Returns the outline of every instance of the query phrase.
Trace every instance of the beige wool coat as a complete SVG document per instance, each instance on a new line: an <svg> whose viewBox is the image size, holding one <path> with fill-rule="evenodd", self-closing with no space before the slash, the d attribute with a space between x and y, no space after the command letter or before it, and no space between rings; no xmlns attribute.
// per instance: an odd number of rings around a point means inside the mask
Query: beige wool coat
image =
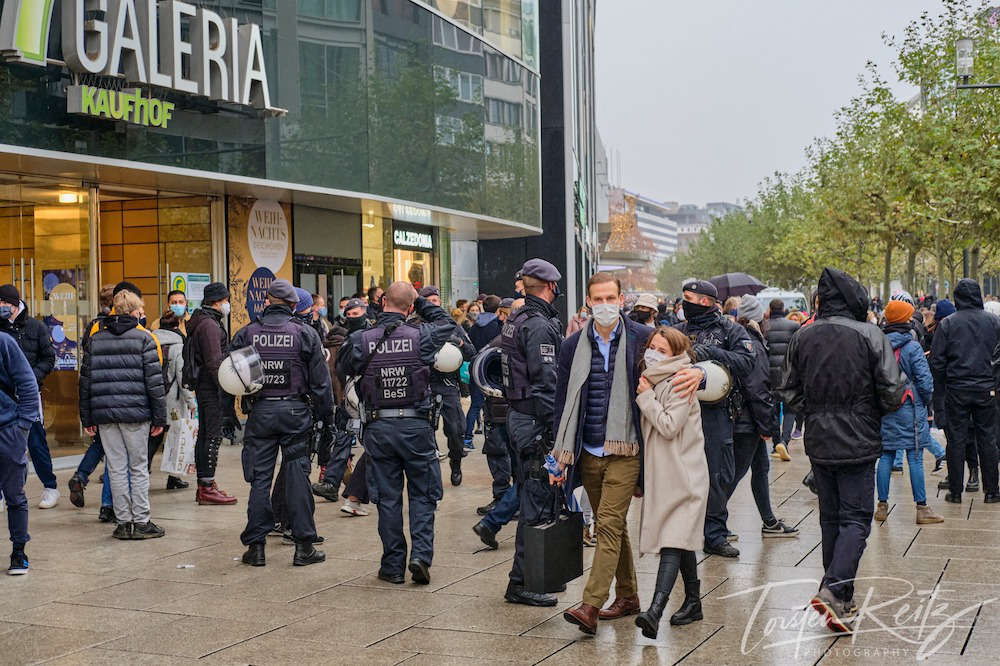
<svg viewBox="0 0 1000 666"><path fill-rule="evenodd" d="M644 439L644 493L640 526L640 553L655 554L665 547L696 551L702 549L704 542L703 530L708 497L709 477L704 448L700 403L674 394L670 380L676 372L692 364L687 354L668 358L646 369L643 374L654 388L637 395L637 403L641 412L641 427Z"/></svg>

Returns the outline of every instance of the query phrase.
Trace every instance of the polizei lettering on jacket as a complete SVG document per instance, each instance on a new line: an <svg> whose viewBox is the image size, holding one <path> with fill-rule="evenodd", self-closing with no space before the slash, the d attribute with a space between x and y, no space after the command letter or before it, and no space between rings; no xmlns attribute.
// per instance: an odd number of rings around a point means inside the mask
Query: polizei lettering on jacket
<svg viewBox="0 0 1000 666"><path fill-rule="evenodd" d="M252 335L251 343L255 348L266 347L270 348L279 347L289 348L294 346L294 341L293 336L289 334L273 333L261 333Z"/></svg>
<svg viewBox="0 0 1000 666"><path fill-rule="evenodd" d="M414 349L412 340L407 338L401 339L392 339L390 338L380 343L376 346L376 342L369 342L369 346L368 353L385 353L392 354L412 352Z"/></svg>

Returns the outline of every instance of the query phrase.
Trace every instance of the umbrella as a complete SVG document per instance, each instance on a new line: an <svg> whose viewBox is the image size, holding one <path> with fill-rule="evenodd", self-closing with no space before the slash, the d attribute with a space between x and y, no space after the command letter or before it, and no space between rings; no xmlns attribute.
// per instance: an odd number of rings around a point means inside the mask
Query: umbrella
<svg viewBox="0 0 1000 666"><path fill-rule="evenodd" d="M723 301L729 297L740 296L747 294L756 294L767 287L753 276L740 272L728 273L710 278L710 282L715 285L719 293L719 300Z"/></svg>

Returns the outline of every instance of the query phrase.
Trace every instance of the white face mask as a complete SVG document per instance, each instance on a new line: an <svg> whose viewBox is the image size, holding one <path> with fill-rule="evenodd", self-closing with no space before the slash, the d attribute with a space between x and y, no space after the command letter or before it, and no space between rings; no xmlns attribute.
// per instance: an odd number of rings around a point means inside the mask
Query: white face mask
<svg viewBox="0 0 1000 666"><path fill-rule="evenodd" d="M599 304L595 305L591 308L595 322L600 325L605 327L613 325L618 319L620 315L620 305L616 303L610 303L606 304Z"/></svg>
<svg viewBox="0 0 1000 666"><path fill-rule="evenodd" d="M685 319L683 308L679 308L676 312L676 315L679 321L684 321Z"/></svg>
<svg viewBox="0 0 1000 666"><path fill-rule="evenodd" d="M229 316L231 311L231 307L230 303L226 302L221 304L221 311L224 316Z"/></svg>
<svg viewBox="0 0 1000 666"><path fill-rule="evenodd" d="M666 354L653 349L647 349L644 354L644 359L647 367L651 367L668 358Z"/></svg>

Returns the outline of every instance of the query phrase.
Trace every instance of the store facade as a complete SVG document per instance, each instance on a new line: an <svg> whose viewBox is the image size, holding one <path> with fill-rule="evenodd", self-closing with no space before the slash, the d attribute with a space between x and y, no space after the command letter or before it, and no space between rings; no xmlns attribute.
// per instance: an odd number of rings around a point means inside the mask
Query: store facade
<svg viewBox="0 0 1000 666"><path fill-rule="evenodd" d="M233 293L233 331L260 310L268 282L282 276L328 298L332 314L340 297L399 279L440 286L447 299L452 296L451 248L458 242L538 234L541 230L538 149L538 74L522 57L538 51L530 17L534 2L503 2L503 40L486 28L483 17L464 20L469 3L428 3L399 0L242 1L70 0L35 2L3 0L0 33L0 227L0 282L15 283L30 314L48 323L57 351L57 368L42 387L45 419L54 456L80 452L85 440L76 414L80 332L96 311L99 286L127 279L142 287L150 320L163 311L168 290L182 287L195 304L208 280L227 281Z"/></svg>

